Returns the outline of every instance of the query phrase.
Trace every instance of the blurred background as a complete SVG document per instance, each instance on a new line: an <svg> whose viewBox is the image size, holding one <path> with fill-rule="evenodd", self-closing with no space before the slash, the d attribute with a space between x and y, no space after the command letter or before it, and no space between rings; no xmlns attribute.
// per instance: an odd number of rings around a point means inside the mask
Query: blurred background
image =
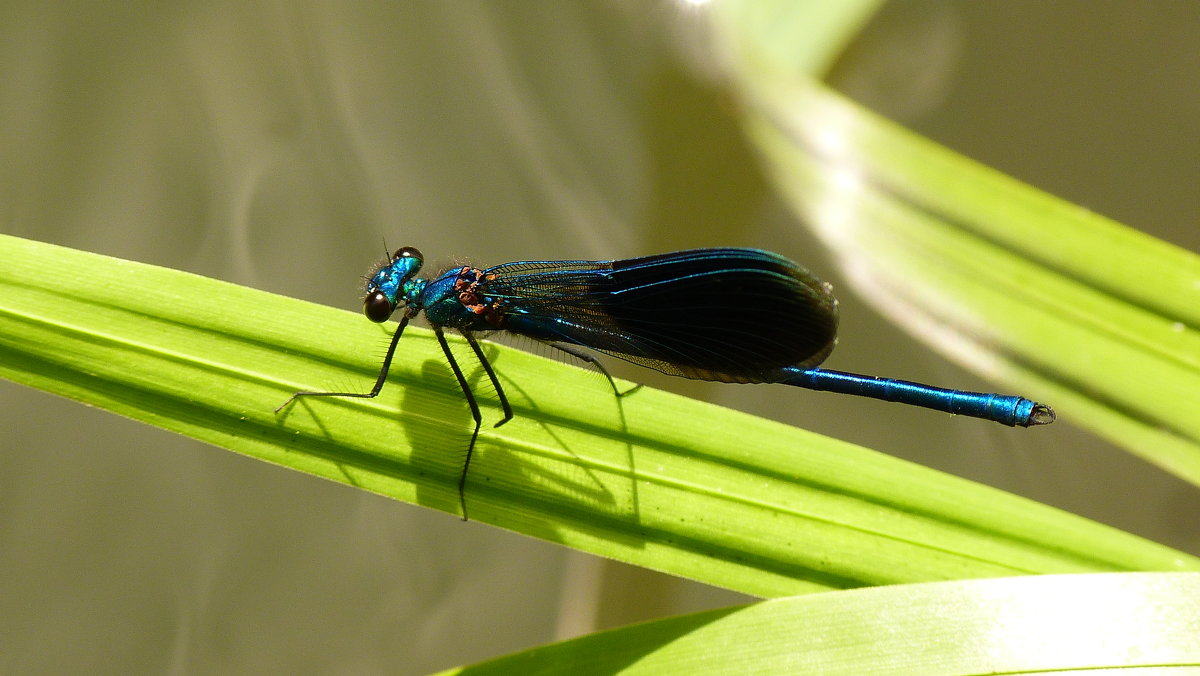
<svg viewBox="0 0 1200 676"><path fill-rule="evenodd" d="M775 196L738 124L738 103L709 44L705 9L666 0L352 3L188 2L54 3L0 2L0 232L194 272L358 312L361 275L391 247L419 245L433 265L551 258L620 258L702 245L758 246L782 252L834 284L842 303L842 339L828 366L971 389L995 389L891 327L857 298L825 253ZM0 672L67 672L102 665L116 672L290 672L423 673L633 621L747 601L747 597L604 560L285 470L7 382L0 386ZM829 82L863 104L967 155L1074 202L1192 250L1200 249L1200 3L1132 0L979 3L907 0L888 4L834 69ZM1200 552L1197 490L1062 421L1048 429L1016 430L920 410L811 392L691 382L611 363L624 377L801 426L1040 500L1193 553ZM87 270L49 270L69 293L87 293Z"/></svg>

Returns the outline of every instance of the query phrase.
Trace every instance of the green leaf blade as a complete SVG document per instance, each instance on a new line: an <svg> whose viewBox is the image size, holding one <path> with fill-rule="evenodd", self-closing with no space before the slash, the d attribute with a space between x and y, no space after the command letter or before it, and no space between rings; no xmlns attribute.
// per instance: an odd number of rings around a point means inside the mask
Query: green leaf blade
<svg viewBox="0 0 1200 676"><path fill-rule="evenodd" d="M1195 640L1200 625L1200 574L1135 573L994 579L892 586L793 597L649 622L541 647L441 674L649 673L764 674L798 673L845 674L1036 674L1102 670L1167 673L1200 668L1200 643Z"/></svg>
<svg viewBox="0 0 1200 676"><path fill-rule="evenodd" d="M772 596L860 585L1035 573L1119 570L1200 570L1199 559L1063 512L861 448L752 416L647 388L617 400L598 374L502 346L485 345L513 404L517 417L501 428L486 426L501 417L493 395L480 391L485 420L466 486L471 518L602 555L753 594ZM386 388L378 398L299 400L277 415L273 410L297 389L365 389L373 380L388 332L359 316L189 274L2 236L0 250L9 264L0 274L0 375L261 459L391 497L457 514L457 483L471 424L460 392L429 332L411 327L405 335ZM58 282L37 274L54 266L88 271L95 288L86 295L64 297Z"/></svg>

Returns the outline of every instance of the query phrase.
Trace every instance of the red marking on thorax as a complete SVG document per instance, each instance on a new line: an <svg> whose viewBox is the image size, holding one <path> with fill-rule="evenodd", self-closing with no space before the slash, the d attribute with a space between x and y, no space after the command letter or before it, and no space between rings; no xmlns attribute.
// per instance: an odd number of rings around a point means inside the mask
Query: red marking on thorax
<svg viewBox="0 0 1200 676"><path fill-rule="evenodd" d="M496 278L496 274L489 274L485 275L481 269L464 266L460 269L454 285L458 301L466 308L475 314L484 316L485 321L499 328L503 322L503 311L498 301L486 302L484 297L479 293L478 287L482 281L489 281Z"/></svg>

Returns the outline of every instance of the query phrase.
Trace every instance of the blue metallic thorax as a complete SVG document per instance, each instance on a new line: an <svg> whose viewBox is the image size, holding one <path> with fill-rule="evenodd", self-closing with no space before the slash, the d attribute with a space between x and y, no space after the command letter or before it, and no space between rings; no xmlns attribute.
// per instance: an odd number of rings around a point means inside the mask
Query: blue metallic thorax
<svg viewBox="0 0 1200 676"><path fill-rule="evenodd" d="M479 328L482 319L466 307L460 299L463 282L462 275L463 268L453 268L444 272L425 286L420 301L428 321L433 325L467 329Z"/></svg>

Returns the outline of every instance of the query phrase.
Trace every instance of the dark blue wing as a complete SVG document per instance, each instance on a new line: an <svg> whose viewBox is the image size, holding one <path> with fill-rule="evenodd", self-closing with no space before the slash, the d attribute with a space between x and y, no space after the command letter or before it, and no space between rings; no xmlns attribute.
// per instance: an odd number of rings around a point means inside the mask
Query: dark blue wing
<svg viewBox="0 0 1200 676"><path fill-rule="evenodd" d="M779 369L789 366L810 367L820 363L834 347L837 327L837 305L828 287L792 261L764 250L730 248L692 250L617 261L538 261L509 263L487 269L479 292L502 304L505 329L539 339L580 345L673 375L734 382L770 382L780 378Z"/></svg>

